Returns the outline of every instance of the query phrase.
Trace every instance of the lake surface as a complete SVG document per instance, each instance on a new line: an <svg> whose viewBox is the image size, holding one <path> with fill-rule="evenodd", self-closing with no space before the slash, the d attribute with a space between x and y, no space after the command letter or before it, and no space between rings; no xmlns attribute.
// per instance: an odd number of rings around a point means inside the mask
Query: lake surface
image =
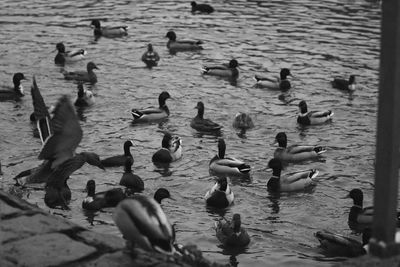
<svg viewBox="0 0 400 267"><path fill-rule="evenodd" d="M134 171L146 182L144 194L152 195L158 187L167 187L175 199L163 201L163 208L172 223L176 225L178 243L195 243L208 258L223 263L231 262L241 266L323 266L339 260L323 254L313 234L322 228L350 236L347 220L351 200L342 198L353 188L363 188L366 203L372 203L373 191L381 11L378 2L365 0L225 1L212 1L216 12L210 15L191 15L189 1L115 1L85 0L81 1L3 0L0 4L0 76L2 84L10 84L13 72L23 72L29 79L23 82L26 94L22 102L0 102L0 158L3 168L2 187L7 190L13 186L12 178L21 171L39 164L40 140L33 137L28 115L33 111L29 88L34 74L47 105L55 104L61 94L69 94L73 100L77 93L76 84L64 80L59 67L54 65L55 44L62 41L69 48L84 48L88 50L87 60L66 65L67 70L85 69L88 60L98 64L98 83L92 88L97 103L84 111L81 123L84 135L78 151L93 151L104 157L122 153L122 145L125 140L133 140ZM217 152L217 136L199 134L188 125L196 113L195 107L198 100L205 103L205 117L223 125L223 136L227 144L227 154L247 161L253 168L250 180L230 179L236 202L224 212L229 219L233 213L240 213L252 240L248 248L242 251L230 251L222 248L215 236L214 223L221 215L207 210L203 196L216 180L208 171L208 162ZM287 166L283 173L316 167L320 172L318 185L310 192L282 194L277 198L267 193L267 182L272 173L266 166L275 149L274 138L279 131L287 132L289 145L296 143L325 145L328 149L322 160ZM71 211L52 210L43 205L44 190L25 190L21 196L28 201L95 231L120 234L112 219L112 209L94 214L86 214L81 207L86 181L95 178L99 191L116 187L123 172L122 168L114 168L104 171L86 165L71 176L69 182L72 192ZM183 141L183 158L172 164L168 171L159 171L151 161L151 156L161 145L163 130L179 135ZM165 89L174 98L166 101L172 115L163 123L132 125L130 109L157 105L158 94ZM283 95L279 92L254 87L253 74L262 73L276 76L282 67L289 67L294 76L290 93ZM310 110L331 108L335 113L332 123L304 128L296 124L299 99L307 100ZM240 63L240 74L236 85L219 78L202 76L199 71L203 64L227 63L233 57ZM172 54L167 51L165 33L172 29L177 33L178 39L198 39L204 41L204 51ZM123 38L94 40L90 23L93 18L102 19L102 25L129 25L129 35ZM352 95L331 88L330 81L334 76L347 76L354 73L363 87ZM233 116L240 111L246 111L253 119L256 127L241 137L232 126ZM139 59L150 41L162 59L159 66L149 71Z"/></svg>

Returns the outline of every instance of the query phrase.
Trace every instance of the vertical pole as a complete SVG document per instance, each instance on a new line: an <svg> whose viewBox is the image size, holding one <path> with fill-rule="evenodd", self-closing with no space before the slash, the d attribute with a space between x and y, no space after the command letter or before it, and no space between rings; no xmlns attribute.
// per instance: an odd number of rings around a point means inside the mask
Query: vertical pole
<svg viewBox="0 0 400 267"><path fill-rule="evenodd" d="M370 243L372 254L381 257L388 257L399 252L394 244L394 239L396 224L398 180L399 156L400 126L400 1L396 0L383 0L382 7L381 42L380 65L380 74L378 108L376 155L374 205L373 238ZM386 245L382 246L382 242Z"/></svg>

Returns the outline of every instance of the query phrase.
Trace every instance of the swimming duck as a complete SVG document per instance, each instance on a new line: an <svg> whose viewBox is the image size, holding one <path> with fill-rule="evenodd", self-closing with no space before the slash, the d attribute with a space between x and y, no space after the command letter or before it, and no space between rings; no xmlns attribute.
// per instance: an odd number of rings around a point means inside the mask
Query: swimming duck
<svg viewBox="0 0 400 267"><path fill-rule="evenodd" d="M94 74L93 69L98 69L98 67L92 62L88 62L87 65L87 71L81 71L67 72L63 72L65 80L72 80L84 82L88 82L92 84L98 83L97 82L97 77L95 73Z"/></svg>
<svg viewBox="0 0 400 267"><path fill-rule="evenodd" d="M338 234L326 230L316 231L315 236L318 240L322 248L329 253L336 256L357 257L366 254L366 250L362 247L368 243L369 238L363 232L363 243L359 242L359 241L349 237Z"/></svg>
<svg viewBox="0 0 400 267"><path fill-rule="evenodd" d="M254 124L250 116L247 114L243 112L239 112L235 114L234 120L232 126L237 129L244 130L250 129L254 127Z"/></svg>
<svg viewBox="0 0 400 267"><path fill-rule="evenodd" d="M306 102L303 99L299 104L299 108L300 112L297 118L297 122L300 124L305 125L313 125L322 124L326 122L331 120L334 114L331 110L315 111L310 111L309 113Z"/></svg>
<svg viewBox="0 0 400 267"><path fill-rule="evenodd" d="M171 196L169 191L167 189L163 188L158 188L160 189L157 189L154 195L154 199L160 204L161 204L162 200L166 198L168 198L174 200Z"/></svg>
<svg viewBox="0 0 400 267"><path fill-rule="evenodd" d="M287 68L282 68L280 72L280 77L278 78L272 78L259 75L256 74L255 77L254 77L257 83L255 84L259 87L267 88L277 90L286 91L290 89L291 87L290 81L287 78L287 76L292 76L289 69Z"/></svg>
<svg viewBox="0 0 400 267"><path fill-rule="evenodd" d="M134 195L132 198L123 200L116 208L113 217L116 224L125 239L132 243L137 245L143 249L149 251L155 251L167 254L173 254L175 251L173 244L175 237L175 233L160 205L152 198L140 195Z"/></svg>
<svg viewBox="0 0 400 267"><path fill-rule="evenodd" d="M307 171L301 171L289 174L285 176L281 177L281 172L283 168L282 163L279 159L274 158L269 161L268 166L269 168L273 169L273 173L267 184L268 190L272 192L289 192L302 190L310 188L316 185L313 180L319 173L319 171L315 169L305 170Z"/></svg>
<svg viewBox="0 0 400 267"><path fill-rule="evenodd" d="M61 42L56 44L56 48L58 51L57 55L56 55L54 60L55 64L64 66L65 63L72 62L80 60L82 60L87 53L84 49L78 49L70 51L66 51L65 45Z"/></svg>
<svg viewBox="0 0 400 267"><path fill-rule="evenodd" d="M250 238L245 228L241 227L241 218L240 214L234 214L231 222L227 221L223 224L219 219L215 224L216 235L218 239L224 246L237 247L246 247L250 242Z"/></svg>
<svg viewBox="0 0 400 267"><path fill-rule="evenodd" d="M173 136L169 133L165 133L163 138L162 141L162 148L155 152L152 157L152 161L158 163L170 163L175 161L181 158L182 156L182 143L181 139L177 136Z"/></svg>
<svg viewBox="0 0 400 267"><path fill-rule="evenodd" d="M99 209L110 207L114 207L118 205L122 200L126 198L125 194L123 193L122 189L118 188L114 188L103 192L96 193L96 184L94 180L88 180L86 185L87 197L83 200L82 204L82 208L87 210L96 211L101 210Z"/></svg>
<svg viewBox="0 0 400 267"><path fill-rule="evenodd" d="M126 36L129 33L127 32L128 26L123 26L105 27L101 27L100 21L98 19L94 19L91 23L91 26L94 27L94 34L95 38L98 38L102 36L105 37L109 38Z"/></svg>
<svg viewBox="0 0 400 267"><path fill-rule="evenodd" d="M170 39L167 43L167 47L172 54L173 54L179 51L181 51L202 50L203 49L202 45L201 47L202 41L182 40L177 41L176 39L177 37L174 31L171 31L167 32L166 37Z"/></svg>
<svg viewBox="0 0 400 267"><path fill-rule="evenodd" d="M160 58L157 52L155 51L154 50L152 44L148 44L147 51L143 54L141 58L148 68L151 68L158 65Z"/></svg>
<svg viewBox="0 0 400 267"><path fill-rule="evenodd" d="M278 159L283 162L289 162L287 163L316 159L320 157L322 153L326 152L326 148L322 146L300 145L292 145L287 148L287 136L285 132L279 132L274 139L278 142L279 146L274 153L274 158Z"/></svg>
<svg viewBox="0 0 400 267"><path fill-rule="evenodd" d="M89 90L85 90L82 82L78 82L78 89L77 98L74 104L76 106L81 107L85 107L90 106L94 104L94 98L93 93Z"/></svg>
<svg viewBox="0 0 400 267"><path fill-rule="evenodd" d="M211 132L220 131L222 128L222 126L218 124L213 122L209 119L207 119L203 118L204 112L204 106L203 102L200 101L195 108L198 110L197 115L197 116L192 119L190 125L193 128L199 131L207 132Z"/></svg>
<svg viewBox="0 0 400 267"><path fill-rule="evenodd" d="M0 90L0 101L17 100L24 96L24 92L23 87L21 84L21 80L26 80L26 79L23 73L15 73L13 76L13 87L10 87L6 86Z"/></svg>
<svg viewBox="0 0 400 267"><path fill-rule="evenodd" d="M106 158L102 160L101 161L104 167L112 167L125 166L126 162L126 159L129 158L132 160L132 164L134 162L133 157L130 151L130 147L134 146L133 145L133 142L130 140L128 140L124 142L123 147L124 153L123 155L119 155Z"/></svg>
<svg viewBox="0 0 400 267"><path fill-rule="evenodd" d="M127 157L126 156L125 163L124 172L120 180L119 184L128 188L134 192L140 192L144 190L144 183L142 179L137 175L133 174L132 169L133 162L133 158Z"/></svg>
<svg viewBox="0 0 400 267"><path fill-rule="evenodd" d="M205 196L207 206L210 206L216 208L225 208L229 206L233 203L234 199L234 195L229 186L228 182L227 177L223 176L225 177L218 177L218 178L214 186L208 191L207 192Z"/></svg>
<svg viewBox="0 0 400 267"><path fill-rule="evenodd" d="M214 173L222 175L231 175L236 176L249 175L251 168L249 165L244 163L244 162L232 157L225 157L226 145L224 139L219 138L218 143L218 154L212 158L209 164L209 170Z"/></svg>
<svg viewBox="0 0 400 267"><path fill-rule="evenodd" d="M354 75L350 75L349 79L347 80L340 78L334 78L331 82L332 87L335 88L346 91L352 92L356 90L359 86L356 81L356 76Z"/></svg>
<svg viewBox="0 0 400 267"><path fill-rule="evenodd" d="M156 121L164 119L168 117L170 113L168 108L166 104L166 100L171 97L169 93L165 91L163 91L159 96L158 100L159 104L159 107L157 108L152 107L152 108L141 109L141 110L136 109L132 109L131 113L133 117L133 121L134 123L141 122L147 122Z"/></svg>
<svg viewBox="0 0 400 267"><path fill-rule="evenodd" d="M191 4L191 11L193 14L197 12L198 13L205 13L209 14L213 12L214 12L214 8L210 5L206 4L198 4L194 1L192 1Z"/></svg>
<svg viewBox="0 0 400 267"><path fill-rule="evenodd" d="M213 66L203 66L201 70L202 70L202 74L210 75L228 78L237 78L239 75L239 70L237 69L238 65L238 61L234 59L230 60L229 64L225 64Z"/></svg>

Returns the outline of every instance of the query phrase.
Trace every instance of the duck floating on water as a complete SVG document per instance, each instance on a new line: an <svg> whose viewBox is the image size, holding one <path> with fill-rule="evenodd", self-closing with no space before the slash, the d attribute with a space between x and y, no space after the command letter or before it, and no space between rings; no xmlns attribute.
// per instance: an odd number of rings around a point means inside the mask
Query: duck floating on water
<svg viewBox="0 0 400 267"><path fill-rule="evenodd" d="M232 78L234 79L238 78L239 74L239 70L237 69L238 65L239 65L237 60L236 59L232 59L228 64L217 65L213 66L203 66L201 70L203 75L209 75L222 77L227 78Z"/></svg>
<svg viewBox="0 0 400 267"><path fill-rule="evenodd" d="M335 113L330 110L314 111L308 111L307 103L303 100L299 102L299 108L300 112L297 118L297 122L302 125L316 125L325 123L332 120L332 118L334 114Z"/></svg>
<svg viewBox="0 0 400 267"><path fill-rule="evenodd" d="M283 162L290 163L316 159L320 158L322 153L326 152L326 148L322 146L302 145L295 145L287 146L287 136L285 132L279 132L274 139L278 142L279 146L274 152L274 158L278 159Z"/></svg>
<svg viewBox="0 0 400 267"><path fill-rule="evenodd" d="M78 61L84 59L84 58L87 53L84 49L77 49L70 51L66 51L65 45L61 42L56 44L56 48L58 51L57 55L56 55L54 60L55 64L63 66L67 63Z"/></svg>
<svg viewBox="0 0 400 267"><path fill-rule="evenodd" d="M21 84L21 80L26 80L26 79L23 73L15 73L13 76L13 85L12 87L4 86L0 88L0 101L8 101L12 100L17 101L21 99L24 95L24 92L23 87Z"/></svg>
<svg viewBox="0 0 400 267"><path fill-rule="evenodd" d="M162 141L162 148L155 152L152 157L152 161L156 163L170 163L175 161L181 158L182 156L182 143L181 139L177 136L173 136L169 133L165 133L163 138Z"/></svg>
<svg viewBox="0 0 400 267"><path fill-rule="evenodd" d="M210 172L221 175L236 176L248 176L251 170L250 166L242 161L232 157L225 157L226 146L225 142L223 138L218 138L218 154L212 158L209 164L209 168Z"/></svg>
<svg viewBox="0 0 400 267"><path fill-rule="evenodd" d="M97 77L93 70L98 68L95 63L91 62L88 62L87 65L87 71L77 71L69 72L65 71L63 72L65 80L73 80L83 82L87 82L93 84L97 83Z"/></svg>
<svg viewBox="0 0 400 267"><path fill-rule="evenodd" d="M126 187L132 192L142 192L144 189L144 183L142 179L137 175L133 174L132 168L133 162L133 158L126 157L125 162L124 172L120 180L119 184Z"/></svg>
<svg viewBox="0 0 400 267"><path fill-rule="evenodd" d="M332 87L338 89L345 91L347 91L351 93L358 89L360 89L360 85L357 83L356 79L356 75L350 75L348 80L341 78L334 78L331 82Z"/></svg>
<svg viewBox="0 0 400 267"><path fill-rule="evenodd" d="M209 14L213 12L214 12L214 8L211 5L207 4L198 4L194 1L192 1L191 4L191 13L195 14L196 13L205 13Z"/></svg>
<svg viewBox="0 0 400 267"><path fill-rule="evenodd" d="M93 19L91 23L91 27L94 27L94 35L97 40L100 37L105 37L109 38L122 37L127 35L128 33L128 26L123 26L105 27L101 27L100 21L97 19Z"/></svg>
<svg viewBox="0 0 400 267"><path fill-rule="evenodd" d="M126 162L127 157L128 158L132 160L132 164L134 162L133 157L130 151L130 148L134 145L133 142L134 141L128 140L124 142L123 146L124 154L122 155L118 155L109 157L102 160L101 161L102 165L105 167L116 167L125 166Z"/></svg>
<svg viewBox="0 0 400 267"><path fill-rule="evenodd" d="M237 112L239 113L236 113L231 127L242 130L247 130L253 128L254 128L254 124L250 116L246 113L242 112Z"/></svg>
<svg viewBox="0 0 400 267"><path fill-rule="evenodd" d="M133 109L132 108L131 113L133 117L133 123L142 122L147 122L158 121L164 119L168 117L170 113L168 108L166 104L166 100L172 97L170 95L167 91L163 91L159 96L158 98L159 106L158 108L153 107L144 109Z"/></svg>
<svg viewBox="0 0 400 267"><path fill-rule="evenodd" d="M226 208L232 204L234 200L234 195L229 186L227 177L218 177L218 178L214 186L208 191L207 192L205 196L206 204L208 206L220 209L225 208Z"/></svg>
<svg viewBox="0 0 400 267"><path fill-rule="evenodd" d="M282 162L279 160L274 158L269 161L268 165L273 171L272 177L268 180L267 186L268 190L272 192L289 192L305 190L314 187L316 184L313 179L319 174L319 170L313 169L292 173L285 176L281 176L281 172L283 168Z"/></svg>
<svg viewBox="0 0 400 267"><path fill-rule="evenodd" d="M280 77L278 78L273 78L260 75L255 75L254 77L256 81L256 85L259 87L277 90L285 91L290 90L291 86L290 82L287 77L292 75L289 69L287 68L282 68L280 72Z"/></svg>
<svg viewBox="0 0 400 267"><path fill-rule="evenodd" d="M198 102L195 108L198 110L196 117L194 117L191 121L190 126L193 128L198 131L207 132L217 132L221 130L222 126L214 122L209 119L206 119L202 116L204 116L204 103L200 101L201 102Z"/></svg>
<svg viewBox="0 0 400 267"><path fill-rule="evenodd" d="M186 40L176 40L177 37L175 32L174 31L171 31L167 32L166 36L169 40L167 43L167 47L169 50L171 54L175 54L176 52L183 51L190 51L201 50L203 49L202 45L201 47L202 41L196 40L198 41Z"/></svg>
<svg viewBox="0 0 400 267"><path fill-rule="evenodd" d="M92 106L94 103L94 96L92 92L90 90L84 89L83 84L82 82L78 82L78 87L77 98L75 101L74 105L78 107L85 107Z"/></svg>
<svg viewBox="0 0 400 267"><path fill-rule="evenodd" d="M159 54L155 51L154 50L152 44L148 44L147 49L147 51L142 55L141 60L145 63L147 67L151 69L153 67L157 66L160 59L160 58Z"/></svg>
<svg viewBox="0 0 400 267"><path fill-rule="evenodd" d="M241 218L240 214L235 213L232 218L232 221L227 221L223 223L220 219L215 224L216 235L218 239L224 246L233 247L246 247L250 242L250 237L247 232L245 228L241 226Z"/></svg>
<svg viewBox="0 0 400 267"><path fill-rule="evenodd" d="M121 188L115 188L102 192L96 193L96 184L94 180L88 180L86 186L87 196L82 202L82 208L86 210L97 211L103 209L101 208L115 207L123 200L127 198Z"/></svg>

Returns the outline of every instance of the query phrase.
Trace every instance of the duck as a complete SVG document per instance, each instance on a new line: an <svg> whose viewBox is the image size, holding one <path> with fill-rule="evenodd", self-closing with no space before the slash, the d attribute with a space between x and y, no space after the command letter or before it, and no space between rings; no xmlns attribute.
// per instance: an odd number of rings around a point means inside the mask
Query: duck
<svg viewBox="0 0 400 267"><path fill-rule="evenodd" d="M214 122L209 119L206 119L202 116L204 116L204 103L200 101L199 101L195 107L198 111L196 117L194 117L191 121L190 126L194 129L198 131L207 132L216 132L220 131L223 127L220 125Z"/></svg>
<svg viewBox="0 0 400 267"><path fill-rule="evenodd" d="M229 186L227 177L223 176L224 177L219 177L214 185L205 195L206 205L212 207L220 209L226 208L232 204L234 200L234 195Z"/></svg>
<svg viewBox="0 0 400 267"><path fill-rule="evenodd" d="M120 202L114 211L113 218L117 226L125 239L133 245L136 245L146 251L154 251L169 255L175 253L174 243L175 237L175 233L174 229L167 218L159 203L158 203L152 198L141 195L134 195L132 198L126 199Z"/></svg>
<svg viewBox="0 0 400 267"><path fill-rule="evenodd" d="M162 148L155 152L152 157L152 161L156 163L170 163L175 161L181 158L182 156L182 143L181 139L177 136L172 136L170 133L166 132L162 140Z"/></svg>
<svg viewBox="0 0 400 267"><path fill-rule="evenodd" d="M275 139L279 146L274 152L274 158L278 159L283 162L288 163L300 162L303 161L316 159L320 158L321 155L326 152L326 148L322 146L316 145L317 146L309 145L292 145L287 148L287 136L285 132L280 132L276 135Z"/></svg>
<svg viewBox="0 0 400 267"><path fill-rule="evenodd" d="M316 184L313 179L319 175L319 171L315 169L306 170L293 173L286 175L282 177L281 172L283 168L282 162L278 159L274 158L268 162L268 167L272 169L273 173L267 184L267 187L270 192L289 192L305 190L314 187Z"/></svg>
<svg viewBox="0 0 400 267"><path fill-rule="evenodd" d="M197 41L187 40L181 40L177 41L176 39L177 37L175 32L173 31L167 31L166 38L170 39L167 43L167 47L172 54L173 54L179 51L190 51L201 50L204 48L200 45L204 43L203 42L198 40Z"/></svg>
<svg viewBox="0 0 400 267"><path fill-rule="evenodd" d="M13 78L13 85L12 87L4 86L4 87L0 89L0 101L8 101L13 100L17 101L21 99L24 95L24 92L23 87L21 84L21 80L26 80L24 74L19 72L20 73L14 73Z"/></svg>
<svg viewBox="0 0 400 267"><path fill-rule="evenodd" d="M215 224L216 236L219 241L225 246L232 247L246 247L250 242L250 237L247 232L245 228L241 226L241 217L239 213L234 213L231 221L225 221L224 223L220 220L216 221Z"/></svg>
<svg viewBox="0 0 400 267"><path fill-rule="evenodd" d="M164 188L161 188L157 189L154 195L154 199L158 202L157 203L161 204L162 200L168 198L174 200L171 196L169 190L168 190Z"/></svg>
<svg viewBox="0 0 400 267"><path fill-rule="evenodd" d="M147 67L151 69L153 67L157 66L160 59L160 58L159 54L155 51L154 50L152 45L150 42L147 47L147 51L142 55L141 60L145 63Z"/></svg>
<svg viewBox="0 0 400 267"><path fill-rule="evenodd" d="M101 27L100 21L97 19L93 19L91 22L91 27L94 27L94 35L96 39L103 36L104 37L110 38L126 36L128 33L128 26L123 26L105 27Z"/></svg>
<svg viewBox="0 0 400 267"><path fill-rule="evenodd" d="M191 13L205 13L209 14L213 12L214 12L214 8L210 5L206 4L198 4L194 1L192 1L191 4Z"/></svg>
<svg viewBox="0 0 400 267"><path fill-rule="evenodd" d="M264 76L258 75L256 74L254 77L256 81L256 85L259 87L272 89L277 90L285 91L290 90L291 86L290 82L287 77L292 75L289 69L287 68L283 68L280 70L280 74L279 78L272 78Z"/></svg>
<svg viewBox="0 0 400 267"><path fill-rule="evenodd" d="M72 80L84 82L88 82L92 84L93 84L97 83L97 77L93 70L94 69L98 69L98 68L95 63L91 62L88 62L87 65L87 71L80 71L68 72L64 71L63 73L66 80Z"/></svg>
<svg viewBox="0 0 400 267"><path fill-rule="evenodd" d="M122 155L118 155L109 157L101 160L102 165L105 167L120 167L125 166L126 162L127 157L128 158L132 160L132 165L134 161L133 158L133 157L130 151L130 148L134 145L132 140L126 140L123 145L124 154Z"/></svg>
<svg viewBox="0 0 400 267"><path fill-rule="evenodd" d="M367 253L364 247L368 243L371 230L369 229L369 235L364 230L362 237L363 241L362 243L352 238L326 230L317 231L314 235L320 243L321 247L328 253L333 255L337 257L341 256L350 257L356 257L361 256Z"/></svg>
<svg viewBox="0 0 400 267"><path fill-rule="evenodd" d="M361 87L359 85L356 81L356 75L350 75L348 80L341 78L334 78L331 82L332 87L335 88L339 89L344 91L353 92L357 89Z"/></svg>
<svg viewBox="0 0 400 267"><path fill-rule="evenodd" d="M139 109L133 109L132 108L131 113L133 117L133 123L158 121L166 118L169 117L170 113L168 108L166 104L166 100L172 97L170 95L167 91L163 91L159 96L158 98L159 106L158 108L152 107L153 108Z"/></svg>
<svg viewBox="0 0 400 267"><path fill-rule="evenodd" d="M300 112L297 118L297 122L302 125L316 125L325 123L332 120L332 118L334 114L334 112L330 110L314 111L308 111L307 105L305 101L303 100L298 103Z"/></svg>
<svg viewBox="0 0 400 267"><path fill-rule="evenodd" d="M243 130L247 130L253 128L254 128L254 124L250 116L246 113L242 112L239 112L235 114L235 116L232 125L233 128Z"/></svg>
<svg viewBox="0 0 400 267"><path fill-rule="evenodd" d="M209 168L210 172L221 175L238 176L248 176L251 170L250 166L242 161L232 157L225 157L226 146L225 142L223 138L218 138L218 154L212 158L209 164Z"/></svg>
<svg viewBox="0 0 400 267"><path fill-rule="evenodd" d="M119 184L128 188L132 191L135 192L142 192L144 189L144 183L142 179L137 175L133 174L132 169L133 162L133 158L127 157L125 159L125 163L124 172L120 180Z"/></svg>
<svg viewBox="0 0 400 267"><path fill-rule="evenodd" d="M115 207L123 200L127 197L126 196L121 188L115 188L102 192L96 193L96 185L95 181L91 179L87 181L86 189L87 193L86 198L82 202L82 208L86 210L97 211L103 209L101 208Z"/></svg>
<svg viewBox="0 0 400 267"><path fill-rule="evenodd" d="M60 42L56 44L56 48L58 51L57 55L56 55L54 60L55 64L63 66L67 63L72 62L78 61L84 59L84 58L87 53L87 51L83 49L77 49L70 51L66 51L65 45L61 42Z"/></svg>
<svg viewBox="0 0 400 267"><path fill-rule="evenodd" d="M201 70L203 75L209 75L222 77L227 78L238 78L239 74L239 70L237 69L238 65L239 65L237 60L235 59L231 59L228 64L225 64L213 66L203 66Z"/></svg>
<svg viewBox="0 0 400 267"><path fill-rule="evenodd" d="M78 82L78 86L77 98L74 103L75 106L80 107L85 107L92 106L94 103L94 97L93 93L89 90L85 90L82 82Z"/></svg>

